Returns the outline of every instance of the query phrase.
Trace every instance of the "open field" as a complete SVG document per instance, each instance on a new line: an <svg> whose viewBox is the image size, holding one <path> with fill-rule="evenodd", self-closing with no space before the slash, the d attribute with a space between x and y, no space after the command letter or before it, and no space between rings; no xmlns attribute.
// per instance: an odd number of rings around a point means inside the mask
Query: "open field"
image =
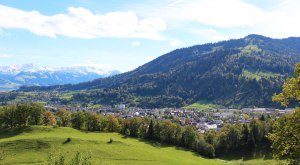
<svg viewBox="0 0 300 165"><path fill-rule="evenodd" d="M197 102L190 105L183 107L186 109L193 109L206 110L213 109L218 107L218 105L217 105L205 100L201 100Z"/></svg>
<svg viewBox="0 0 300 165"><path fill-rule="evenodd" d="M275 163L271 160L256 159L245 161L239 160L227 161L216 159L209 159L203 158L192 152L177 147L161 145L161 144L153 142L147 142L142 140L131 138L127 138L117 133L89 133L83 132L70 128L59 128L40 126L35 126L20 130L0 130L0 150L2 150L5 156L4 160L0 160L0 164L9 164L13 165L18 164L46 164L47 157L50 151L51 152L57 155L60 153L66 155L67 159L75 154L79 150L84 153L91 152L93 164L115 164L207 164L211 165L226 164L271 164ZM113 142L108 144L109 138L113 138ZM70 142L66 143L68 137L72 138Z"/></svg>

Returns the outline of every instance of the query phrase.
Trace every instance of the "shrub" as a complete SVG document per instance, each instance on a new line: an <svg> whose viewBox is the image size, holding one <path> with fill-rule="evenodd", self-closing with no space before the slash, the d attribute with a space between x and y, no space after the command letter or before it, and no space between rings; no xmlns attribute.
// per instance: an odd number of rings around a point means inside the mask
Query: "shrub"
<svg viewBox="0 0 300 165"><path fill-rule="evenodd" d="M112 143L113 142L113 138L109 138L111 139L107 142L109 143Z"/></svg>
<svg viewBox="0 0 300 165"><path fill-rule="evenodd" d="M63 144L65 144L71 142L71 138L69 136L66 140L66 141L63 142Z"/></svg>

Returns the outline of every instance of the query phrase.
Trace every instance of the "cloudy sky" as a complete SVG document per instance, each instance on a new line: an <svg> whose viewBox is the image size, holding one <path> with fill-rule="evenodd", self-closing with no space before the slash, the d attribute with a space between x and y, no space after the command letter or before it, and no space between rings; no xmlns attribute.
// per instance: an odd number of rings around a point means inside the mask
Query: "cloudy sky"
<svg viewBox="0 0 300 165"><path fill-rule="evenodd" d="M106 70L112 70L129 71L165 53L178 48L234 38L240 38L250 34L259 34L275 38L283 38L293 36L300 36L300 0L294 0L144 0L132 0L128 1L120 0L45 0L41 1L35 0L0 0L0 65L20 64L31 63L48 66L60 66L87 65L102 68Z"/></svg>

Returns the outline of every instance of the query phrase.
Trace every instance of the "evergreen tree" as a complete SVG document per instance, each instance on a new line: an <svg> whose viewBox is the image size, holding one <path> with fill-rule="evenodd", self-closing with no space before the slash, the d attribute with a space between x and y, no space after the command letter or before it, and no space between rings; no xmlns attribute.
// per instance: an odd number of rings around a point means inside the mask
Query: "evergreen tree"
<svg viewBox="0 0 300 165"><path fill-rule="evenodd" d="M255 147L256 143L255 145L255 140L253 132L253 130L251 129L248 135L247 144L247 149L248 147L249 151L252 151Z"/></svg>
<svg viewBox="0 0 300 165"><path fill-rule="evenodd" d="M245 146L247 144L249 135L249 129L247 124L243 124L242 133L242 138L243 142L242 142Z"/></svg>
<svg viewBox="0 0 300 165"><path fill-rule="evenodd" d="M261 121L265 121L265 117L263 113L260 118Z"/></svg>
<svg viewBox="0 0 300 165"><path fill-rule="evenodd" d="M154 137L154 127L153 120L151 119L148 129L147 134L147 138L152 140Z"/></svg>

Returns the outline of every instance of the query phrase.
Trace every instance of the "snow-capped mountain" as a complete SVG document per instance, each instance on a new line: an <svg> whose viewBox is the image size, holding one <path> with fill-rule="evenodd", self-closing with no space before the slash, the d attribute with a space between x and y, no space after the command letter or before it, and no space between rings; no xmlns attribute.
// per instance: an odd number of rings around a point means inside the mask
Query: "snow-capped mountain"
<svg viewBox="0 0 300 165"><path fill-rule="evenodd" d="M60 67L40 66L33 64L25 64L23 65L18 65L0 66L0 91L6 91L18 89L19 87L24 85L29 86L33 85L44 86L52 85L69 84L74 84L82 82L88 81L99 78L107 77L121 73L115 70L113 71L106 71L102 69L97 68L88 66L82 66Z"/></svg>

